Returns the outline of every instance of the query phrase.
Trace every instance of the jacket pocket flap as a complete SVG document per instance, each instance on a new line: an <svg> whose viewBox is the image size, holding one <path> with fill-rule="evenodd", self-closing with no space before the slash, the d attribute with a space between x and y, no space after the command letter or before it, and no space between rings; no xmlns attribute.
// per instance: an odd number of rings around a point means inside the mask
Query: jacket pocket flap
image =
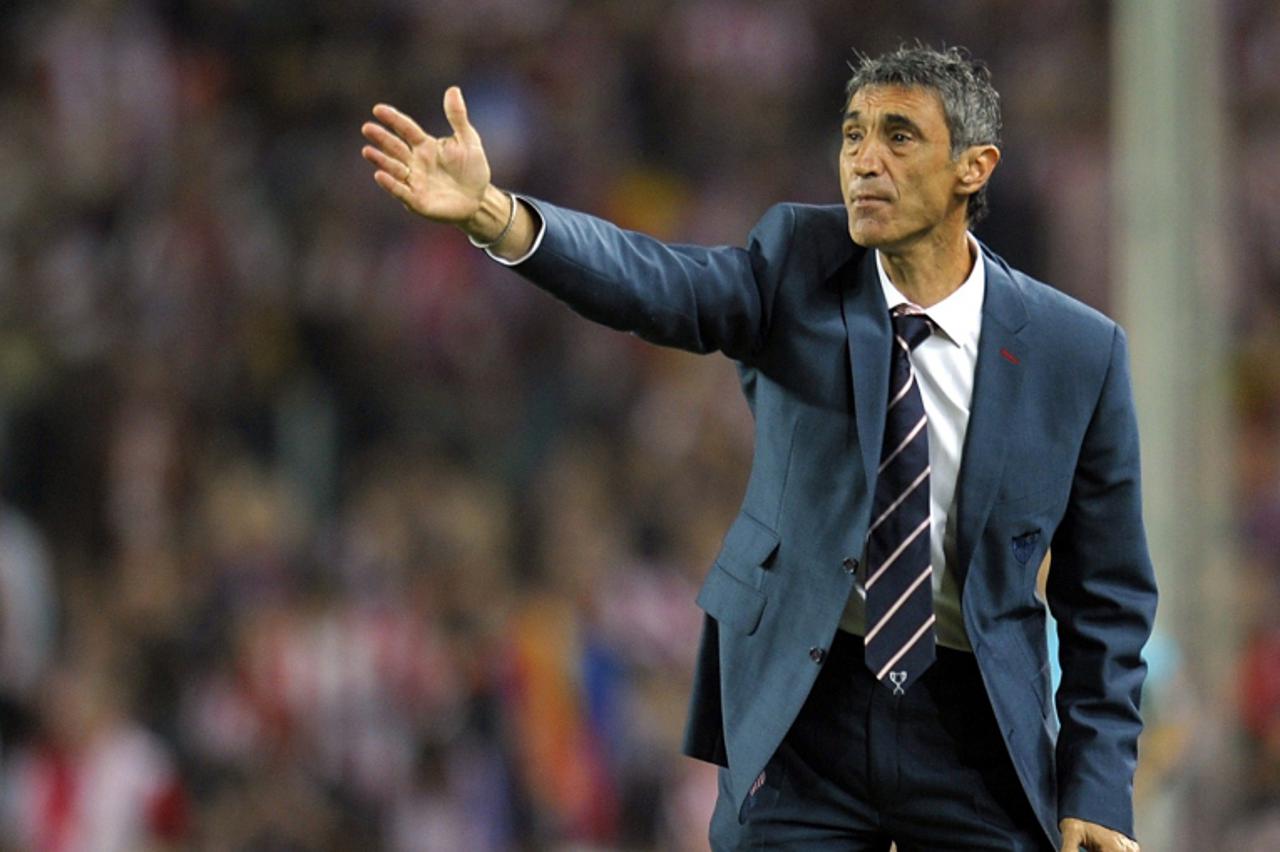
<svg viewBox="0 0 1280 852"><path fill-rule="evenodd" d="M748 635L756 631L767 599L762 593L732 575L716 564L711 569L697 597L697 604L720 624L731 627Z"/></svg>
<svg viewBox="0 0 1280 852"><path fill-rule="evenodd" d="M734 563L763 566L778 548L779 538L777 534L749 515L743 513L738 515L726 534L720 556L730 555Z"/></svg>

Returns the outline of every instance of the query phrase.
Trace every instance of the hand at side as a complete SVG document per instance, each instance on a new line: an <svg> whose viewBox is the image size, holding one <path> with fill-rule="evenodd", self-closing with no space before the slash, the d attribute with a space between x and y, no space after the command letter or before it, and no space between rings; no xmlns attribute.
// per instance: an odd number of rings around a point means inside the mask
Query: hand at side
<svg viewBox="0 0 1280 852"><path fill-rule="evenodd" d="M1059 822L1063 838L1060 852L1077 852L1082 847L1089 852L1139 852L1139 845L1125 835L1097 824L1073 818L1065 818Z"/></svg>

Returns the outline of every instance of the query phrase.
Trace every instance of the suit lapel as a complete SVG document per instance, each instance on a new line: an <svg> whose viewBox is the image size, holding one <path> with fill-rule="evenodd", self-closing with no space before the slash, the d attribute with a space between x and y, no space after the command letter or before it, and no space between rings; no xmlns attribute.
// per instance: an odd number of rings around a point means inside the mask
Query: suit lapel
<svg viewBox="0 0 1280 852"><path fill-rule="evenodd" d="M956 580L962 586L981 531L989 516L1003 471L1005 434L1015 419L1022 390L1027 346L1020 336L1028 318L1019 290L1001 264L990 259L984 250L986 289L972 402L956 493ZM891 326L875 264L875 252L867 251L845 268L846 284L842 289L842 302L854 396L855 417L868 494L874 494L887 405Z"/></svg>
<svg viewBox="0 0 1280 852"><path fill-rule="evenodd" d="M977 542L991 510L1001 477L1005 455L1004 446L1006 435L1015 422L1026 368L1027 345L1019 338L1028 318L1020 291L1001 265L989 259L984 251L986 289L972 401L956 494L956 580L962 586Z"/></svg>
<svg viewBox="0 0 1280 852"><path fill-rule="evenodd" d="M867 481L867 494L874 494L875 480L883 438L888 392L891 326L875 263L875 252L867 250L848 269L847 276L851 279L842 290L842 305L847 334L848 351L853 385L857 432Z"/></svg>

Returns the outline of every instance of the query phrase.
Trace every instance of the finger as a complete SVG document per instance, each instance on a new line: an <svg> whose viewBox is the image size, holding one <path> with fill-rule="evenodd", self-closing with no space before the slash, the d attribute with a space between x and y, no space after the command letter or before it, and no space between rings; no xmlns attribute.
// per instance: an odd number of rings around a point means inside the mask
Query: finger
<svg viewBox="0 0 1280 852"><path fill-rule="evenodd" d="M399 201L404 209L412 214L417 212L411 202L411 190L405 185L395 180L389 175L384 172L376 172L375 179L379 185Z"/></svg>
<svg viewBox="0 0 1280 852"><path fill-rule="evenodd" d="M480 146L480 138L478 133L469 121L466 105L460 87L452 86L446 90L444 97L444 111L449 124L460 141L469 146Z"/></svg>
<svg viewBox="0 0 1280 852"><path fill-rule="evenodd" d="M1064 829L1060 852L1078 852L1084 840L1082 829L1075 825L1069 825Z"/></svg>
<svg viewBox="0 0 1280 852"><path fill-rule="evenodd" d="M392 106L385 104L378 104L373 109L373 114L396 134L411 146L415 146L427 141L430 137L412 118Z"/></svg>
<svg viewBox="0 0 1280 852"><path fill-rule="evenodd" d="M397 160L407 163L411 158L411 150L404 140L392 133L382 126L372 122L366 122L361 128L362 134L367 140L375 145L385 154Z"/></svg>
<svg viewBox="0 0 1280 852"><path fill-rule="evenodd" d="M408 184L380 169L374 173L374 180L382 188L406 204L414 195Z"/></svg>
<svg viewBox="0 0 1280 852"><path fill-rule="evenodd" d="M364 146L361 152L362 156L381 170L395 176L398 180L406 182L410 173L410 167L404 163L388 156L379 150L370 146Z"/></svg>

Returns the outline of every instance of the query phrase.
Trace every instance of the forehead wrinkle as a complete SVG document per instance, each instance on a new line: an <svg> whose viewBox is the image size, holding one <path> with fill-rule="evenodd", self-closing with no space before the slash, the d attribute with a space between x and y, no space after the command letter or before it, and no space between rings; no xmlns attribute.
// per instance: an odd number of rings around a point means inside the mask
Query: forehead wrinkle
<svg viewBox="0 0 1280 852"><path fill-rule="evenodd" d="M904 127L924 137L923 131L918 123L908 116L898 113L888 113L883 116L882 122L889 127ZM859 110L850 110L845 113L844 121L862 121L862 116Z"/></svg>
<svg viewBox="0 0 1280 852"><path fill-rule="evenodd" d="M926 138L947 145L954 152L956 142L952 128L951 118L947 113L942 91L924 85L895 83L865 85L852 93L846 105L844 121L863 121L861 111L855 107L855 100L869 101L873 113L876 103L882 103L886 96L893 102L883 108L906 108L917 112L927 125L938 132L929 134L925 133L921 122L907 118L914 130L922 139Z"/></svg>
<svg viewBox="0 0 1280 852"><path fill-rule="evenodd" d="M857 111L854 107L854 101L860 97L864 100L873 102L882 102L886 99L900 103L912 109L928 111L934 104L944 116L946 109L942 91L922 85L892 84L878 84L862 87L850 95L846 105L846 115Z"/></svg>
<svg viewBox="0 0 1280 852"><path fill-rule="evenodd" d="M901 126L920 132L921 129L915 121L905 115L894 113L889 113L884 116L884 123L889 126Z"/></svg>

